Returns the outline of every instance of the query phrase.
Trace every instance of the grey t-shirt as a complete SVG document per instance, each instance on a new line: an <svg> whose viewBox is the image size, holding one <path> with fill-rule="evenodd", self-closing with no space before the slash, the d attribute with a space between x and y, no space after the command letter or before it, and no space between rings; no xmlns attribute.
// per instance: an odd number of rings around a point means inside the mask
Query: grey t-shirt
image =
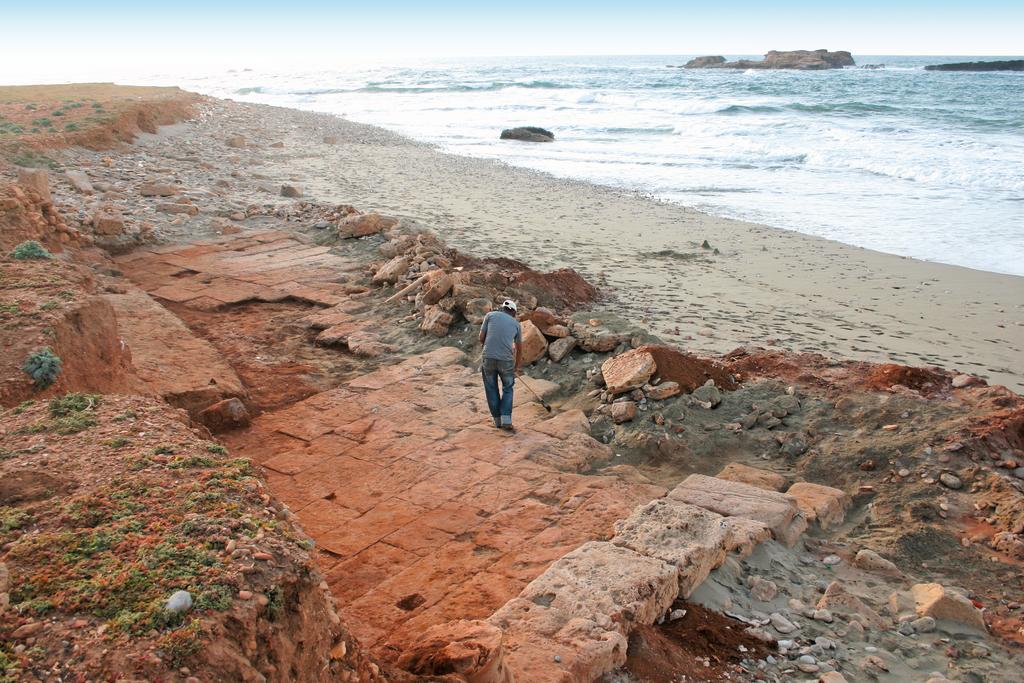
<svg viewBox="0 0 1024 683"><path fill-rule="evenodd" d="M485 336L483 352L483 358L496 360L511 361L515 360L514 342L521 342L521 325L512 315L499 311L492 311L485 316L481 329Z"/></svg>

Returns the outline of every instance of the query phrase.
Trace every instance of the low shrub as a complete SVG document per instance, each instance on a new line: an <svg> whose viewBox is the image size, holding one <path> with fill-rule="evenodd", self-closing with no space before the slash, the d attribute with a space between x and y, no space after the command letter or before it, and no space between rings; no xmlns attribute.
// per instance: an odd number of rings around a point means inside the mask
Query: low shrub
<svg viewBox="0 0 1024 683"><path fill-rule="evenodd" d="M52 385L62 370L62 360L48 348L45 347L30 354L23 364L21 369L31 377L37 389L44 389Z"/></svg>
<svg viewBox="0 0 1024 683"><path fill-rule="evenodd" d="M52 258L52 254L36 240L27 240L17 245L11 254L14 259L21 260L43 260Z"/></svg>

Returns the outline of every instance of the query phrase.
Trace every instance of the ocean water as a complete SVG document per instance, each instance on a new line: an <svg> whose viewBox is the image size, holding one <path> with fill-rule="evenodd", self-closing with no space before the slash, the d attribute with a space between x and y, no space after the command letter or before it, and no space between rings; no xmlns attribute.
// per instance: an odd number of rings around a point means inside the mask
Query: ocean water
<svg viewBox="0 0 1024 683"><path fill-rule="evenodd" d="M668 68L690 57L603 57L472 59L406 66L369 65L291 73L239 70L186 78L167 76L153 78L216 96L325 112L389 128L457 154L498 159L514 165L631 190L717 214L754 221L894 254L1024 276L1024 73L952 73L923 71L923 64L984 59L977 57L896 57L855 55L858 64L885 64L884 70L853 68L823 72L703 70ZM503 127L539 125L556 133L554 144L537 144L498 140Z"/></svg>

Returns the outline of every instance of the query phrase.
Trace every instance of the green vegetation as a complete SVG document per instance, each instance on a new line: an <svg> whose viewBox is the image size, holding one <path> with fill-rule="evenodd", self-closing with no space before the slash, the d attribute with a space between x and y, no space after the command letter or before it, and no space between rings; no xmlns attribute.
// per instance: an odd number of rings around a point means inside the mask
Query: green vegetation
<svg viewBox="0 0 1024 683"><path fill-rule="evenodd" d="M173 455L177 452L174 446L162 444L156 447L153 451L155 455Z"/></svg>
<svg viewBox="0 0 1024 683"><path fill-rule="evenodd" d="M37 110L37 105L33 103L29 103L25 105L25 110L33 111Z"/></svg>
<svg viewBox="0 0 1024 683"><path fill-rule="evenodd" d="M32 120L32 125L37 127L44 128L52 127L53 123L51 119L46 117L40 117Z"/></svg>
<svg viewBox="0 0 1024 683"><path fill-rule="evenodd" d="M188 659L202 648L202 634L201 623L199 619L193 619L189 624L167 634L158 642L158 646L163 652L168 663L173 667L180 667L187 663Z"/></svg>
<svg viewBox="0 0 1024 683"><path fill-rule="evenodd" d="M27 240L17 245L11 254L12 257L18 260L40 260L51 259L52 255L37 240Z"/></svg>
<svg viewBox="0 0 1024 683"><path fill-rule="evenodd" d="M10 160L14 165L29 168L48 168L52 170L59 170L60 166L56 161L46 156L31 150L24 150L19 153L12 156ZM32 132L39 132L39 128L34 128Z"/></svg>
<svg viewBox="0 0 1024 683"><path fill-rule="evenodd" d="M207 451L214 454L223 455L229 454L227 448L222 445L215 443L207 443Z"/></svg>
<svg viewBox="0 0 1024 683"><path fill-rule="evenodd" d="M69 393L61 397L53 398L49 403L50 415L56 418L69 416L75 413L90 410L94 410L101 402L101 396L78 393Z"/></svg>
<svg viewBox="0 0 1024 683"><path fill-rule="evenodd" d="M15 135L20 134L24 131L23 127L13 122L7 121L2 121L0 124L0 134L8 134Z"/></svg>
<svg viewBox="0 0 1024 683"><path fill-rule="evenodd" d="M13 409L13 415L19 415L25 412L30 407L36 403L32 400L28 400L23 402Z"/></svg>
<svg viewBox="0 0 1024 683"><path fill-rule="evenodd" d="M117 437L109 439L102 442L104 446L113 449L120 449L130 444L132 442L128 439L123 437Z"/></svg>
<svg viewBox="0 0 1024 683"><path fill-rule="evenodd" d="M6 534L14 530L19 529L30 519L30 515L17 508L6 506L0 506L0 533Z"/></svg>
<svg viewBox="0 0 1024 683"><path fill-rule="evenodd" d="M72 122L65 125L64 130L68 132L74 132L80 130L80 126L76 123Z"/></svg>
<svg viewBox="0 0 1024 683"><path fill-rule="evenodd" d="M61 117L65 116L65 114L64 110L60 109L52 111L52 115L56 117Z"/></svg>
<svg viewBox="0 0 1024 683"><path fill-rule="evenodd" d="M20 369L31 377L37 389L44 389L52 385L62 368L62 360L48 348L45 347L29 354Z"/></svg>

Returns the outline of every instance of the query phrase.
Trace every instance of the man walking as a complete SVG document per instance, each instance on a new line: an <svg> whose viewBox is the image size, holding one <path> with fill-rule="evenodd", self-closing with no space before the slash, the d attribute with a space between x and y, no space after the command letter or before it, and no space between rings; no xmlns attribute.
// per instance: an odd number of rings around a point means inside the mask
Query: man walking
<svg viewBox="0 0 1024 683"><path fill-rule="evenodd" d="M478 338L483 345L482 376L488 406L496 427L509 431L515 431L512 424L513 386L521 365L522 337L521 325L516 318L517 306L512 300L505 300L499 310L490 312L484 318ZM499 378L501 383L499 393Z"/></svg>

